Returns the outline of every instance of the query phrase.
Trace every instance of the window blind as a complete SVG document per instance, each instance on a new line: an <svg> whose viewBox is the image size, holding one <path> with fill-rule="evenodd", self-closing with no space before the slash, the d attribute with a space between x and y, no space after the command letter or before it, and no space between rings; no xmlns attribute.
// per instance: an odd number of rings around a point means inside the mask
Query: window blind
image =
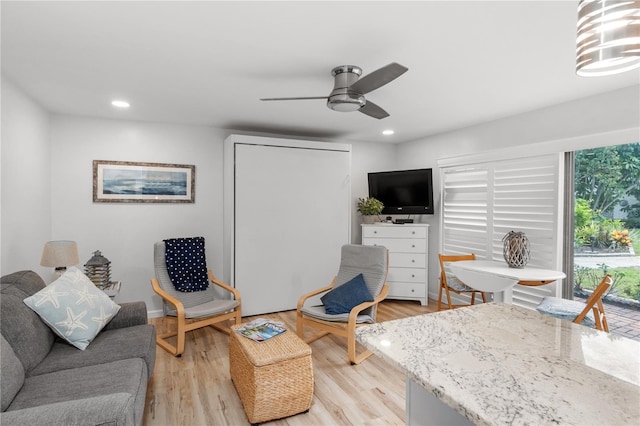
<svg viewBox="0 0 640 426"><path fill-rule="evenodd" d="M530 242L531 256L527 266L561 270L562 220L562 175L563 163L560 153L541 156L450 166L441 168L442 202L442 253L451 254L475 253L477 258L504 262L502 237L511 230L524 232ZM513 294L513 304L534 308L545 295L560 296L561 284L557 282L549 285L535 287L515 286Z"/></svg>

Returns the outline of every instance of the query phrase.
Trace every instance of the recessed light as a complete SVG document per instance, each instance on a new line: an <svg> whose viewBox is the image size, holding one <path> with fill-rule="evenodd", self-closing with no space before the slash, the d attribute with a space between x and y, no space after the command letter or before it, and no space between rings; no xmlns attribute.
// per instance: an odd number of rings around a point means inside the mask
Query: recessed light
<svg viewBox="0 0 640 426"><path fill-rule="evenodd" d="M121 100L115 100L110 103L115 107L120 108L129 108L130 106L130 105L127 101Z"/></svg>
<svg viewBox="0 0 640 426"><path fill-rule="evenodd" d="M384 135L393 135L395 133L394 130L390 129L385 129L387 130L383 130L382 133Z"/></svg>

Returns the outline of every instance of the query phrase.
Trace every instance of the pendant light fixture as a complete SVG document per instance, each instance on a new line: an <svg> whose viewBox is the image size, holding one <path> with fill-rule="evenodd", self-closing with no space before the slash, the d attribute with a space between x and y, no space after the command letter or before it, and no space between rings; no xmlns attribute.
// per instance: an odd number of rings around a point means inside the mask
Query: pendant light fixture
<svg viewBox="0 0 640 426"><path fill-rule="evenodd" d="M576 65L576 73L581 76L603 76L615 74L640 68L640 0L581 0L578 6Z"/></svg>

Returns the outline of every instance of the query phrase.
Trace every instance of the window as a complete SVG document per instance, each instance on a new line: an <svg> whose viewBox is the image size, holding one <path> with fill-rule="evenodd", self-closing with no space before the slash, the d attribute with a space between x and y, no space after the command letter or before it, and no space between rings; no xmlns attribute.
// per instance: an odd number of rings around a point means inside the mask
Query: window
<svg viewBox="0 0 640 426"><path fill-rule="evenodd" d="M563 180L563 158L561 154L550 154L541 156L447 166L442 168L442 252L448 254L475 253L478 259L504 261L502 238L511 230L524 232L530 242L531 256L528 265L551 269L561 269ZM549 285L534 287L515 286L513 294L514 304L531 308L535 307L545 295L560 296L561 284L554 283Z"/></svg>

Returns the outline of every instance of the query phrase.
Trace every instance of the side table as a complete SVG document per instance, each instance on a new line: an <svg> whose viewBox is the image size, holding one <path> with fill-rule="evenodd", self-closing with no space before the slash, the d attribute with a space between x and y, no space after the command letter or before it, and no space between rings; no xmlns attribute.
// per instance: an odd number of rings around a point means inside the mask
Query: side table
<svg viewBox="0 0 640 426"><path fill-rule="evenodd" d="M240 325L231 326L229 345L229 361L231 378L239 395L250 423L255 424L290 416L309 410L313 397L314 381L310 347L291 330L262 342L257 342L241 335L235 331Z"/></svg>

